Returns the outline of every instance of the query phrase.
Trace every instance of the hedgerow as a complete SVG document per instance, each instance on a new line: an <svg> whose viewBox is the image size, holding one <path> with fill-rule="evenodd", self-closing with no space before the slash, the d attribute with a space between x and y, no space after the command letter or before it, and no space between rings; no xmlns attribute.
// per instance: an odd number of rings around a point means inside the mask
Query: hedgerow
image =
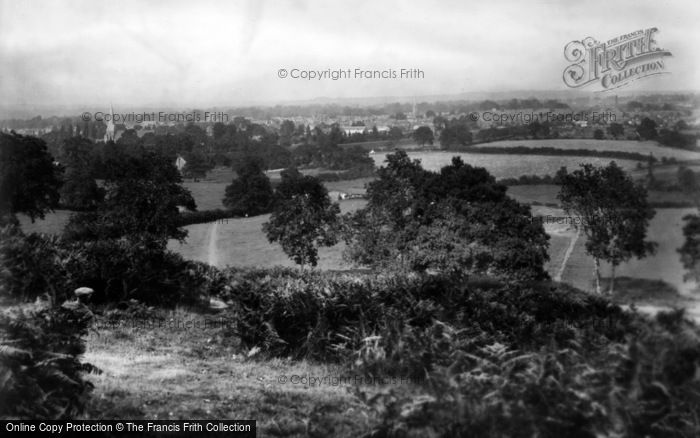
<svg viewBox="0 0 700 438"><path fill-rule="evenodd" d="M217 279L217 270L204 263L184 260L180 255L164 250L160 246L148 241L133 241L125 239L109 239L81 242L72 242L56 236L35 234L25 235L14 227L8 226L0 230L0 295L8 296L26 301L32 300L41 295L48 294L54 303L69 298L67 292L83 285L95 290L93 302L98 303L119 302L134 298L145 303L169 306L180 304L194 303L210 294L212 289L221 287Z"/></svg>

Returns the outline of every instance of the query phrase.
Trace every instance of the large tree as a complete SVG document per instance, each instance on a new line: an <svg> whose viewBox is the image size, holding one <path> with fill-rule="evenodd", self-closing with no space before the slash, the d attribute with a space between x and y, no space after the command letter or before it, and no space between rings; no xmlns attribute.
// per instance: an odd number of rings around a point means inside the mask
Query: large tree
<svg viewBox="0 0 700 438"><path fill-rule="evenodd" d="M488 273L510 278L545 278L544 263L547 259L548 238L541 224L531 220L529 208L507 197L505 186L496 183L494 178L484 169L470 166L457 157L438 173L424 170L418 161L411 161L404 151L387 155L387 164L378 170L378 178L367 186L368 203L366 207L347 216L346 240L348 244L347 256L358 263L387 268L420 271L432 269L465 273Z"/></svg>
<svg viewBox="0 0 700 438"><path fill-rule="evenodd" d="M225 197L223 200L223 204L234 213L240 215L257 215L268 213L272 206L274 193L269 178L265 174L263 160L257 157L246 157L236 170L237 176L225 190Z"/></svg>
<svg viewBox="0 0 700 438"><path fill-rule="evenodd" d="M103 190L99 188L95 180L94 150L96 145L90 140L83 137L73 137L65 140L62 150L62 159L66 169L65 176L65 181L60 191L61 203L65 207L78 210L95 208L104 196Z"/></svg>
<svg viewBox="0 0 700 438"><path fill-rule="evenodd" d="M332 203L328 194L327 190L317 178L310 176L304 176L295 169L288 169L282 173L282 180L277 188L275 206L269 221L263 224L263 230L270 242L279 242L285 253L303 268L306 265L316 266L318 261L318 248L322 246L331 246L336 244L338 240L340 210L338 204Z"/></svg>
<svg viewBox="0 0 700 438"><path fill-rule="evenodd" d="M636 131L641 138L645 140L650 140L656 138L658 134L656 130L657 125L655 121L647 117L642 119L641 124L637 127Z"/></svg>
<svg viewBox="0 0 700 438"><path fill-rule="evenodd" d="M46 143L42 140L35 137L19 135L15 133L8 134L0 133L0 224L17 221L15 215L19 213L27 214L33 222L36 218L44 218L46 212L51 211L58 205L62 168L55 163L53 158L48 152Z"/></svg>
<svg viewBox="0 0 700 438"><path fill-rule="evenodd" d="M207 172L213 168L213 166L204 154L199 150L193 150L192 152L185 154L185 159L186 163L182 171L183 178L192 178L196 181L201 178L205 177Z"/></svg>
<svg viewBox="0 0 700 438"><path fill-rule="evenodd" d="M468 122L465 118L461 118L457 119L452 119L445 122L445 126L440 132L440 136L439 138L441 146L445 148L456 146L468 146L472 141L472 135L469 127Z"/></svg>
<svg viewBox="0 0 700 438"><path fill-rule="evenodd" d="M561 189L558 196L566 213L579 216L587 239L586 250L595 259L596 292L601 293L600 278L600 260L611 263L612 269L609 293L614 293L615 267L633 257L641 258L654 252L655 243L645 240L648 226L655 213L647 201L647 191L642 185L634 182L615 162L611 162L607 167L597 167L590 164L582 164L580 169L563 176Z"/></svg>
<svg viewBox="0 0 700 438"><path fill-rule="evenodd" d="M105 165L105 176L104 185L106 196L95 212L79 213L72 216L66 227L65 234L68 238L82 240L114 239L125 238L132 240L148 240L165 248L168 239L184 240L188 233L179 227L179 206L194 210L196 206L190 192L181 185L182 179L174 164L169 158L152 152L144 152L143 156L139 158L124 154L107 161Z"/></svg>
<svg viewBox="0 0 700 438"><path fill-rule="evenodd" d="M427 126L419 126L413 133L413 138L422 148L426 144L432 145L434 141L434 136L432 130Z"/></svg>

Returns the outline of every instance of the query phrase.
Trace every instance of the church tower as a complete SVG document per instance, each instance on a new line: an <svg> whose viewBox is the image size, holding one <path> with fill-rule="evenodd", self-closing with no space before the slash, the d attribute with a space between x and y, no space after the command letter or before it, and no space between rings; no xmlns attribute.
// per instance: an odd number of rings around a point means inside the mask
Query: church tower
<svg viewBox="0 0 700 438"><path fill-rule="evenodd" d="M112 105L110 103L110 118L107 122L107 127L106 132L104 137L104 141L105 143L109 141L114 141L115 136L114 113Z"/></svg>

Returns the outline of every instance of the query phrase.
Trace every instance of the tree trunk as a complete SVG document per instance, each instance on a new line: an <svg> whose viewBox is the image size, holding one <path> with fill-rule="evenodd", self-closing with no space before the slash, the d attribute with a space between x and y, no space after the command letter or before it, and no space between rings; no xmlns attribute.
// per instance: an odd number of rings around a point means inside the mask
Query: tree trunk
<svg viewBox="0 0 700 438"><path fill-rule="evenodd" d="M612 264L611 277L610 282L609 295L612 297L614 291L615 271L616 265L614 264Z"/></svg>
<svg viewBox="0 0 700 438"><path fill-rule="evenodd" d="M601 294L601 285L600 264L600 260L597 258L595 258L595 266L596 288L596 292L597 294Z"/></svg>

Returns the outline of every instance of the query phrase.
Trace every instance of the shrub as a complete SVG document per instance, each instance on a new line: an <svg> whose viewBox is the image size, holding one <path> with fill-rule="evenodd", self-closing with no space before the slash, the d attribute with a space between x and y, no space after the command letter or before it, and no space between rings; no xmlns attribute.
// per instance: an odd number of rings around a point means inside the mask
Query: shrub
<svg viewBox="0 0 700 438"><path fill-rule="evenodd" d="M31 300L48 291L54 303L69 298L63 291L72 290L79 286L86 286L96 290L93 299L96 303L118 302L134 298L149 304L172 306L176 304L193 304L224 284L216 269L203 263L184 260L180 255L165 250L155 241L132 241L125 239L113 239L79 242L70 242L55 236L33 234L26 236L11 227L0 229L0 261L3 267L0 271L0 294L26 300Z"/></svg>
<svg viewBox="0 0 700 438"><path fill-rule="evenodd" d="M39 419L74 419L83 413L93 385L83 377L85 372L101 372L89 363L80 363L80 357L85 351L85 343L81 337L87 334L93 315L86 307L76 302L66 302L63 306L43 309L35 312L16 309L0 311L0 418Z"/></svg>
<svg viewBox="0 0 700 438"><path fill-rule="evenodd" d="M230 270L223 273L230 278L225 298L234 303L238 333L244 346L257 347L271 355L289 356L341 361L354 360L363 354L369 337L378 351L383 350L382 364L359 363L358 367L374 373L379 369L399 369L418 378L434 366L447 363L455 347L443 348L437 340L451 330L445 328L450 325L470 349L482 346L490 340L506 344L536 347L553 343L567 346L572 342L595 345L612 340L621 340L630 328L632 318L605 299L584 294L574 289L542 283L527 286L478 280L472 283L458 278L424 275L349 275L315 272L248 270ZM424 354L420 360L412 358Z"/></svg>
<svg viewBox="0 0 700 438"><path fill-rule="evenodd" d="M700 359L700 347L697 328L684 321L681 314L659 314L655 322L641 321L629 342L614 342L595 350L543 348L529 352L512 349L500 343L492 343L467 354L456 355L451 365L440 367L431 373L421 392L410 394L395 388L377 395L357 388L355 393L378 413L380 420L371 435L377 437L412 436L544 437L569 436L580 437L619 436L679 437L698 436L700 429L697 413L700 406L700 384L694 376Z"/></svg>

